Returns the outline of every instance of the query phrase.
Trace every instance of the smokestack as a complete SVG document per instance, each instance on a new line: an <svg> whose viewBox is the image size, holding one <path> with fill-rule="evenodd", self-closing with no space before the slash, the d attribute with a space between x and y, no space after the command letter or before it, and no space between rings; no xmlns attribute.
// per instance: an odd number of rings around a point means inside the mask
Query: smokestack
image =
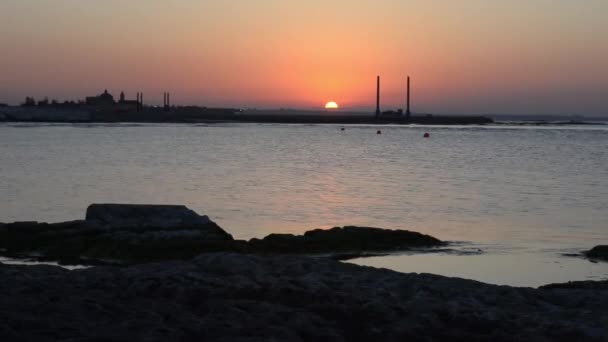
<svg viewBox="0 0 608 342"><path fill-rule="evenodd" d="M409 121L411 115L410 104L410 76L408 76L407 79L407 94L406 113L406 117Z"/></svg>
<svg viewBox="0 0 608 342"><path fill-rule="evenodd" d="M143 110L143 93L144 92L140 93L140 109Z"/></svg>
<svg viewBox="0 0 608 342"><path fill-rule="evenodd" d="M170 107L170 93L168 92L164 92L163 94L164 98L164 102L163 107L164 111L169 111Z"/></svg>
<svg viewBox="0 0 608 342"><path fill-rule="evenodd" d="M376 113L376 117L379 117L381 113L380 112L380 76L377 76L377 93Z"/></svg>

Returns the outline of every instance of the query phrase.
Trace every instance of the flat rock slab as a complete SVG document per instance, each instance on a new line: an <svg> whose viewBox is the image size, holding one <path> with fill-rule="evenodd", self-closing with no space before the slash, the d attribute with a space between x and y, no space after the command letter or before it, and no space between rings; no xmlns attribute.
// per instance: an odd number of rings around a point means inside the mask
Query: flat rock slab
<svg viewBox="0 0 608 342"><path fill-rule="evenodd" d="M143 205L121 204L92 204L87 208L86 215L86 221L96 221L105 225L118 226L148 226L168 228L203 225L209 224L212 221L206 216L202 216L182 205Z"/></svg>
<svg viewBox="0 0 608 342"><path fill-rule="evenodd" d="M168 262L127 267L100 267L74 271L48 266L31 267L0 265L0 335L3 341L240 341L441 341L607 341L608 335L608 290L547 289L543 290L488 285L473 281L423 274L406 274L336 262L326 259L291 256L271 257L221 253L203 255L189 262Z"/></svg>

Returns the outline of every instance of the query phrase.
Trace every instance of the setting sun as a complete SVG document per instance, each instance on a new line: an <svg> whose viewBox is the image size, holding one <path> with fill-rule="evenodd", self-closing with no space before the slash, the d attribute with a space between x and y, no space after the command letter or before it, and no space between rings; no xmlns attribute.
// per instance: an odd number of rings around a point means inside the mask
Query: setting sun
<svg viewBox="0 0 608 342"><path fill-rule="evenodd" d="M331 102L327 102L325 106L325 109L338 109L339 107L337 103L333 101L329 101Z"/></svg>

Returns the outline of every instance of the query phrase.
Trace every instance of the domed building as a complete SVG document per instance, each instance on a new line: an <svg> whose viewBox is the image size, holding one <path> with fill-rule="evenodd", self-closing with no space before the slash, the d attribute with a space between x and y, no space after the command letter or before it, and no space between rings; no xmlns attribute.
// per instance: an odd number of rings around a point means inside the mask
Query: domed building
<svg viewBox="0 0 608 342"><path fill-rule="evenodd" d="M116 103L113 96L106 90L102 94L98 96L88 97L86 99L86 104L90 106L102 107L115 105Z"/></svg>

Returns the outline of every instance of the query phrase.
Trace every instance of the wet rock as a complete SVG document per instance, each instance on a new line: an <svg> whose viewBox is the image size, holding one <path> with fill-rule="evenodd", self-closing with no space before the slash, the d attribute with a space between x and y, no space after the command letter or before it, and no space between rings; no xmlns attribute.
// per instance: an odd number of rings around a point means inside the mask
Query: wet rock
<svg viewBox="0 0 608 342"><path fill-rule="evenodd" d="M564 283L549 284L539 287L542 289L581 289L604 290L608 290L608 279L603 281L576 281Z"/></svg>
<svg viewBox="0 0 608 342"><path fill-rule="evenodd" d="M584 253L586 257L592 259L608 261L608 245L601 245L595 247L588 251Z"/></svg>
<svg viewBox="0 0 608 342"><path fill-rule="evenodd" d="M326 259L291 256L271 257L221 253L202 255L191 261L168 262L122 267L96 267L86 270L68 271L57 267L41 266L31 267L0 265L0 335L11 340L36 341L58 340L81 341L95 340L114 341L190 341L197 340L230 341L306 341L310 340L345 341L440 341L444 340L499 341L608 340L608 290L537 289L489 285L473 281L423 274L406 274L336 262Z"/></svg>
<svg viewBox="0 0 608 342"><path fill-rule="evenodd" d="M298 236L289 234L272 234L262 239L253 239L249 241L250 248L257 252L291 254L337 254L356 257L364 255L368 252L383 252L407 250L413 248L443 246L445 243L433 237L419 233L403 230L393 230L365 227L348 226L343 228L338 227L327 230L317 229Z"/></svg>

